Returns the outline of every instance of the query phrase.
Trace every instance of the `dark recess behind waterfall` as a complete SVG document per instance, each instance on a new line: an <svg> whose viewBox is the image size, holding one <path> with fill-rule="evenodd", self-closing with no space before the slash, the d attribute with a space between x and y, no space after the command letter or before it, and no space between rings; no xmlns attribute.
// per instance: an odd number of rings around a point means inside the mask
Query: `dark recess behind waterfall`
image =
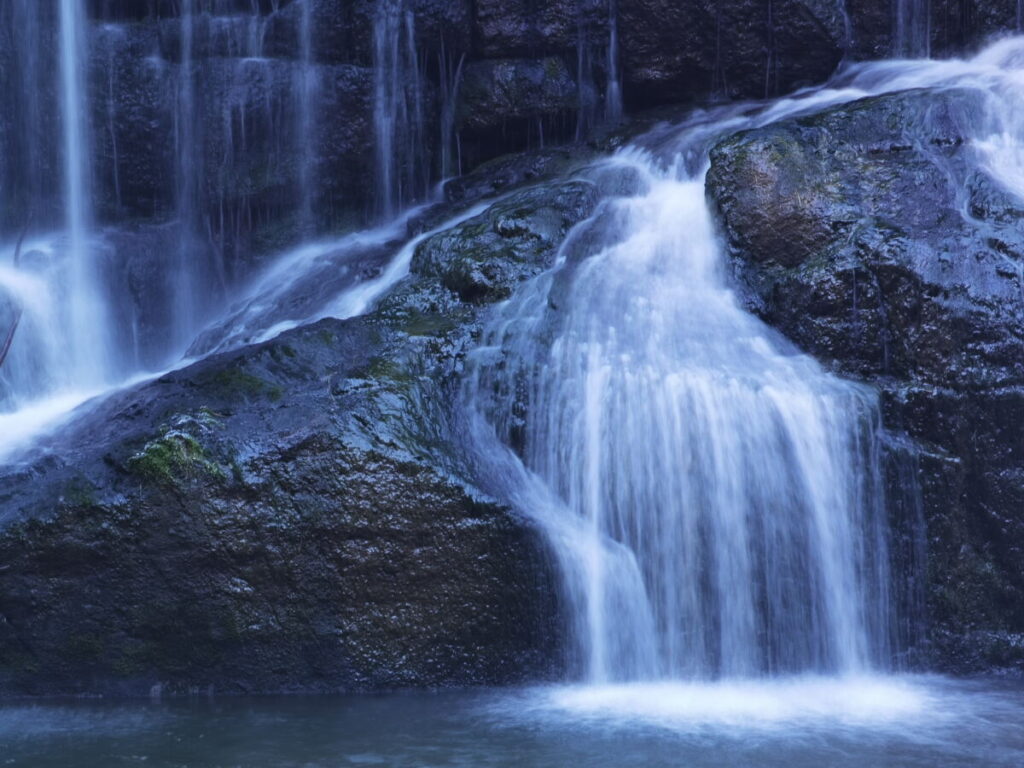
<svg viewBox="0 0 1024 768"><path fill-rule="evenodd" d="M193 162L200 180L196 230L218 250L224 279L233 282L253 271L263 255L287 246L312 225L322 230L368 221L381 214L374 179L374 0L314 0L311 62L302 62L297 0L191 0L196 14L193 43L195 104ZM404 6L414 11L424 114L415 147L395 150L398 173L408 180L398 202L419 200L442 174L443 142L454 159L447 170L467 170L498 155L586 135L602 123L608 67L609 0L408 0ZM771 96L825 80L845 57L868 58L889 55L897 3L882 0L848 0L849 31L839 3L822 0L617 0L620 49L619 66L627 110L635 111L666 104ZM174 143L180 120L181 14L187 0L87 0L91 29L89 93L94 208L101 223L162 223L181 217L179 163ZM17 233L31 216L38 226L60 222L62 181L59 157L34 166L23 144L31 131L8 127L0 135L10 166L2 169L9 190L30 190L26 195L6 195L0 233ZM1016 2L932 2L930 26L932 54L953 54L996 31L1016 26ZM301 141L295 140L292 71L308 64L318 73L312 142L315 190L311 193L314 223L300 222ZM17 45L0 45L0 80L14 116L29 114L14 85L23 64L10 55ZM243 64L245 17L261 17L263 65L258 69ZM57 66L47 66L36 77L37 98L57 115ZM451 136L442 136L441 115L456 72L461 74ZM44 18L41 43L56 45L56 0L40 5ZM18 35L7 7L2 34ZM225 130L235 136L225 162ZM59 130L54 120L34 133Z"/></svg>

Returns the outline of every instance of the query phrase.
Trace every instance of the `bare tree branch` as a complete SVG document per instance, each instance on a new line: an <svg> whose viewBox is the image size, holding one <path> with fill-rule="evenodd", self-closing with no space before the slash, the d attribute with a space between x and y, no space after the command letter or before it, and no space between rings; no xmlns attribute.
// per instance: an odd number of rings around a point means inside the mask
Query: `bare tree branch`
<svg viewBox="0 0 1024 768"><path fill-rule="evenodd" d="M23 309L20 305L16 307L14 319L0 349L0 367L1 369L8 355L23 314ZM16 244L13 260L13 264L16 269L19 265L21 252L24 239L28 230L32 217L30 212L22 229Z"/></svg>
<svg viewBox="0 0 1024 768"><path fill-rule="evenodd" d="M32 220L33 216L31 211L30 211L22 228L17 241L13 259L13 265L16 269L19 265L21 252L23 243Z"/></svg>
<svg viewBox="0 0 1024 768"><path fill-rule="evenodd" d="M2 367L10 350L16 332L22 316L22 310L19 308L16 312L13 322L0 349L0 367Z"/></svg>

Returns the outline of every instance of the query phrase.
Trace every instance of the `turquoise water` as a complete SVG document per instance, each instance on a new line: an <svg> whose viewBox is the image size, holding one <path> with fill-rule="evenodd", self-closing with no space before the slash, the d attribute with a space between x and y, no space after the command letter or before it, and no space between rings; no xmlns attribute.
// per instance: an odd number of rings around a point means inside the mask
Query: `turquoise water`
<svg viewBox="0 0 1024 768"><path fill-rule="evenodd" d="M951 681L938 677L848 679L804 678L787 681L722 684L665 684L328 697L210 698L110 702L99 700L8 702L0 705L0 765L52 767L159 766L163 768L373 766L585 766L624 768L628 766L754 766L794 768L948 766L1024 766L1024 683L994 680Z"/></svg>

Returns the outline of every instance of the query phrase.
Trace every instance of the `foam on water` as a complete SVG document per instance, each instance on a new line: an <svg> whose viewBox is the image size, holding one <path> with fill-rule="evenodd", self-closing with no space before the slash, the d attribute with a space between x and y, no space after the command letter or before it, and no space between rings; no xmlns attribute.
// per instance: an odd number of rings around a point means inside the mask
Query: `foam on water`
<svg viewBox="0 0 1024 768"><path fill-rule="evenodd" d="M608 720L653 724L680 730L707 726L752 729L787 728L802 724L830 722L847 726L873 727L883 724L893 726L897 721L904 724L935 714L939 707L934 691L910 678L886 677L842 677L809 676L768 680L734 680L711 683L661 682L610 685L562 687L538 691L532 706L575 719Z"/></svg>

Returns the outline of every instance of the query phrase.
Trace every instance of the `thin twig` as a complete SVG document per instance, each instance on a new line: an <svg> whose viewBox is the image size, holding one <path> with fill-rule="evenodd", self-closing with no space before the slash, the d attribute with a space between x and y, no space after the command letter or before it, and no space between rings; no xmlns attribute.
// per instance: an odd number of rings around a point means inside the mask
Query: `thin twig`
<svg viewBox="0 0 1024 768"><path fill-rule="evenodd" d="M20 307L15 314L14 320L7 334L2 347L0 347L0 367L2 367L10 350L13 340L22 316L22 311Z"/></svg>
<svg viewBox="0 0 1024 768"><path fill-rule="evenodd" d="M23 242L25 238L33 217L32 211L30 211L23 226L18 238L13 258L13 265L16 269L19 266L20 258Z"/></svg>
<svg viewBox="0 0 1024 768"><path fill-rule="evenodd" d="M23 309L20 305L16 308L14 319L8 332L0 349L0 367L1 369L8 355L23 314ZM22 229L18 239L13 257L13 264L16 269L19 266L21 251L24 239L28 230L32 217L30 212Z"/></svg>

